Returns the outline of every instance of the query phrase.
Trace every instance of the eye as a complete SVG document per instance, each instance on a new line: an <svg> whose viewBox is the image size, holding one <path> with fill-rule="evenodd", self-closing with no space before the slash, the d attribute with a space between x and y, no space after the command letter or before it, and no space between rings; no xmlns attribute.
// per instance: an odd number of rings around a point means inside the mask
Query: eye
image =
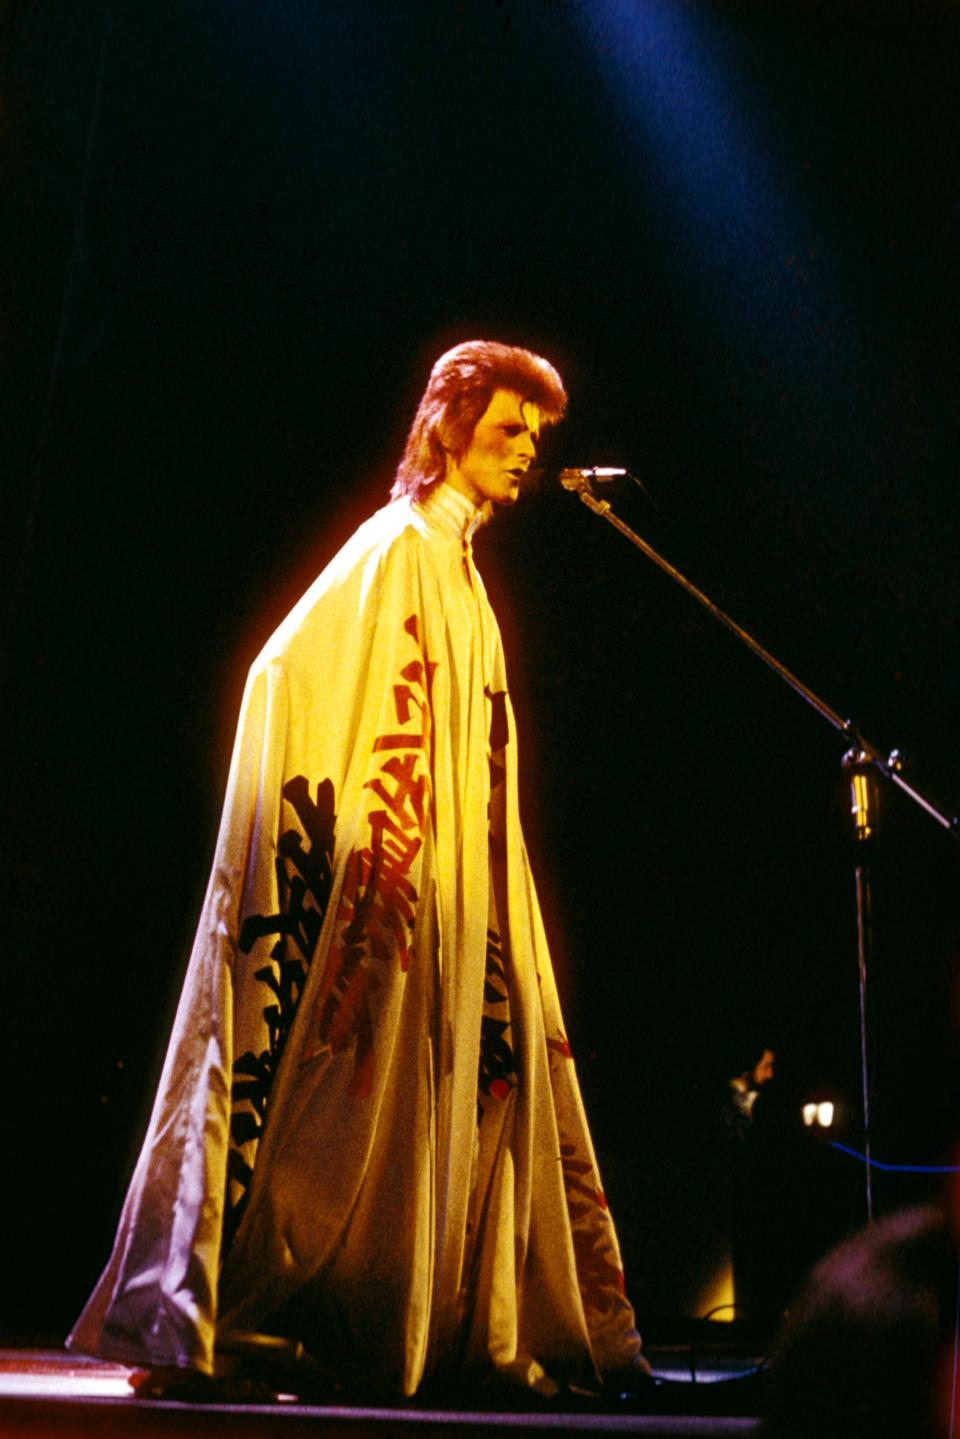
<svg viewBox="0 0 960 1439"><path fill-rule="evenodd" d="M503 432L509 437L514 437L523 433L526 427L518 424L505 424L502 428Z"/></svg>

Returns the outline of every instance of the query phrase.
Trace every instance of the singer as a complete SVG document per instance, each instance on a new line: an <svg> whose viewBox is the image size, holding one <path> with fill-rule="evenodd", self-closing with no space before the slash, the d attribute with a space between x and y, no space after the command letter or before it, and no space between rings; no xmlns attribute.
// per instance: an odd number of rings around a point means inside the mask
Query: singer
<svg viewBox="0 0 960 1439"><path fill-rule="evenodd" d="M427 1386L500 1380L552 1394L558 1385L639 1380L646 1372L564 1028L518 816L515 732L498 629L472 558L471 537L494 507L513 504L543 427L561 420L567 397L554 367L529 351L490 342L464 342L436 361L411 429L389 503L359 528L270 639L249 673L211 876L157 1097L108 1266L68 1341L76 1349L165 1374L215 1376L232 1351L299 1341L347 1397L413 1395Z"/></svg>

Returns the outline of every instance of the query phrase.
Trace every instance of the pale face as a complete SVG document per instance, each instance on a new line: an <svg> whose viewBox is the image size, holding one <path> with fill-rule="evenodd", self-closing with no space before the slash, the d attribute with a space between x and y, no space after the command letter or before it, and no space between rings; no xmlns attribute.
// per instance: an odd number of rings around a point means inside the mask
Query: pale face
<svg viewBox="0 0 960 1439"><path fill-rule="evenodd" d="M447 482L479 507L486 501L504 505L513 504L517 498L521 479L534 461L541 422L538 407L514 392L498 389L494 393L487 408L477 423L469 447L457 462L448 456Z"/></svg>

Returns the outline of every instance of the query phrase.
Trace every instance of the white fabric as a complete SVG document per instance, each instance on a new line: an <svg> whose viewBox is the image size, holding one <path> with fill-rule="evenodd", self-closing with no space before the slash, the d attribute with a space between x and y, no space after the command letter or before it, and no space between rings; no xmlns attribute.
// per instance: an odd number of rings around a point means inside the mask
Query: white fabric
<svg viewBox="0 0 960 1439"><path fill-rule="evenodd" d="M470 554L471 504L444 484L419 503L394 501L360 528L273 635L248 676L214 865L157 1098L107 1269L70 1338L72 1348L129 1363L213 1369L215 1340L251 1330L294 1335L340 1372L410 1396L428 1374L506 1371L537 1385L543 1375L584 1380L635 1361L639 1345L568 1047L517 811L515 735L498 630Z"/></svg>

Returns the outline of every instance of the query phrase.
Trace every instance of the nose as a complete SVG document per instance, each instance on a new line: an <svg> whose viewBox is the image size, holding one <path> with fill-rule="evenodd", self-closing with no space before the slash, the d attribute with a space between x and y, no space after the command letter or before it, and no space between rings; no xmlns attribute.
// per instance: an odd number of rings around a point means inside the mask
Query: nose
<svg viewBox="0 0 960 1439"><path fill-rule="evenodd" d="M525 458L533 460L536 454L536 441L534 436L527 430L521 437L519 447L520 455Z"/></svg>

